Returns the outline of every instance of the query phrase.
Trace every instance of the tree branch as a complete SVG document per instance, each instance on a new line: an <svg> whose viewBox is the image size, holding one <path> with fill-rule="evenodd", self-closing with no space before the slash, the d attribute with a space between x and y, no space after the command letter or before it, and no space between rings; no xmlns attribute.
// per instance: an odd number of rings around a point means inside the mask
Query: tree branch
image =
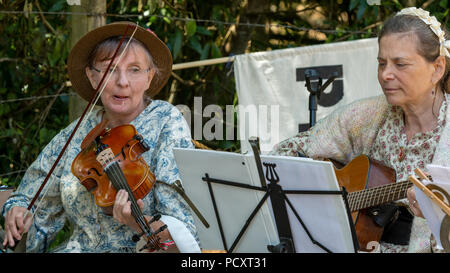
<svg viewBox="0 0 450 273"><path fill-rule="evenodd" d="M0 63L3 62L16 62L20 61L20 58L13 58L3 57L5 58L0 58Z"/></svg>
<svg viewBox="0 0 450 273"><path fill-rule="evenodd" d="M56 37L57 34L55 30L46 19L45 16L44 16L39 4L38 0L35 0L36 7L38 8L39 12L40 15L43 21L43 22Z"/></svg>
<svg viewBox="0 0 450 273"><path fill-rule="evenodd" d="M384 22L380 21L363 28L362 31L363 31L376 27L382 24ZM345 40L352 35L354 34L351 33L349 34L348 34L335 40L334 42L336 42Z"/></svg>

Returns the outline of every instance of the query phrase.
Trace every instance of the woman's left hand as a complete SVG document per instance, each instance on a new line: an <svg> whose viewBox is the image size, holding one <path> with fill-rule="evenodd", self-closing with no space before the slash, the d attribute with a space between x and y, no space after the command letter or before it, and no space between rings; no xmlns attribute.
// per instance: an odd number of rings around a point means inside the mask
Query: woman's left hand
<svg viewBox="0 0 450 273"><path fill-rule="evenodd" d="M121 223L129 226L135 230L135 231L140 232L140 228L135 219L131 213L131 201L128 200L128 193L124 190L119 190L116 195L115 202L113 208L113 215L114 219ZM144 207L144 202L140 199L136 201L141 211Z"/></svg>
<svg viewBox="0 0 450 273"><path fill-rule="evenodd" d="M128 193L124 190L119 190L116 195L115 202L113 208L113 215L114 219L121 223L129 226L135 230L138 234L142 231L134 218L131 213L131 201L128 200ZM167 228L161 232L157 234L159 235L161 241L173 240ZM159 220L152 223L151 226L154 231L158 229L165 224L160 220ZM136 201L141 211L144 207L144 202L140 199ZM178 250L175 244L169 247L170 252L174 251L177 252ZM144 216L147 222L153 217L148 216Z"/></svg>
<svg viewBox="0 0 450 273"><path fill-rule="evenodd" d="M412 213L416 216L424 218L424 217L421 210L419 205L416 199L415 190L414 192L414 187L410 187L407 191L407 198L409 202L409 207Z"/></svg>

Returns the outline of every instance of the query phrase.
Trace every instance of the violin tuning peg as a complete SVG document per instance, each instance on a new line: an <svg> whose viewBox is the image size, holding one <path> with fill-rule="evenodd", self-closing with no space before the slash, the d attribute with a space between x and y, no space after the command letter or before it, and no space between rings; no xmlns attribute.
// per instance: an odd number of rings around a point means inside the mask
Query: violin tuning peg
<svg viewBox="0 0 450 273"><path fill-rule="evenodd" d="M149 145L145 139L142 139L140 142L144 150L148 151L149 149L150 151L150 147Z"/></svg>
<svg viewBox="0 0 450 273"><path fill-rule="evenodd" d="M152 219L151 218L148 222L148 224L150 224L159 220L160 220L161 216L160 214L157 214L153 216Z"/></svg>
<svg viewBox="0 0 450 273"><path fill-rule="evenodd" d="M136 243L140 240L140 236L138 234L134 234L132 237L132 241Z"/></svg>
<svg viewBox="0 0 450 273"><path fill-rule="evenodd" d="M166 228L167 230L167 225L165 225L161 226L158 230L156 230L154 234L157 234L165 230Z"/></svg>
<svg viewBox="0 0 450 273"><path fill-rule="evenodd" d="M150 148L149 144L146 141L141 135L137 134L133 137L133 138L137 140L140 144L143 150L148 151Z"/></svg>
<svg viewBox="0 0 450 273"><path fill-rule="evenodd" d="M161 214L157 214L151 219L150 223L152 223L156 221L159 221L161 217Z"/></svg>

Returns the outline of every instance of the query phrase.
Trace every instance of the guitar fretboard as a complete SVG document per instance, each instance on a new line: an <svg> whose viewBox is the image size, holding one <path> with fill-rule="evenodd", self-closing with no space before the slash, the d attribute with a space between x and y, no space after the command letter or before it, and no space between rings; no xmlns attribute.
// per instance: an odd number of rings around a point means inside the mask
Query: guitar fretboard
<svg viewBox="0 0 450 273"><path fill-rule="evenodd" d="M348 200L350 209L352 212L382 204L405 198L407 189L412 186L412 183L408 181L393 183L377 187L367 189L359 191L355 191L348 194Z"/></svg>

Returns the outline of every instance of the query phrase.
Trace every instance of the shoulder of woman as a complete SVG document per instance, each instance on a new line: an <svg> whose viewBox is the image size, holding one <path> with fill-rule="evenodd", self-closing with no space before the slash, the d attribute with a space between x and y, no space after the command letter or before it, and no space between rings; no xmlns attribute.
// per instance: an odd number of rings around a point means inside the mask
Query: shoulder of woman
<svg viewBox="0 0 450 273"><path fill-rule="evenodd" d="M155 128L165 131L170 131L179 134L183 136L190 137L190 131L189 126L184 116L177 107L165 101L159 100L153 100L151 104L147 107L137 120L134 122L136 127L142 127L141 130L146 131L149 127L149 122L152 123L151 130L149 131L154 131Z"/></svg>
<svg viewBox="0 0 450 273"><path fill-rule="evenodd" d="M69 137L72 132L73 131L78 120L79 119L77 119L64 128L59 131L51 140L46 146L63 145Z"/></svg>
<svg viewBox="0 0 450 273"><path fill-rule="evenodd" d="M363 121L364 120L369 120L377 116L377 113L385 113L388 105L386 99L382 96L373 97L361 99L351 102L343 106L339 107L322 120L328 122L335 122L344 123L348 122L352 123L357 120ZM323 122L321 120L319 123Z"/></svg>
<svg viewBox="0 0 450 273"><path fill-rule="evenodd" d="M346 105L340 108L332 115L338 118L342 123L347 121L352 124L359 123L367 123L365 122L374 123L381 122L386 117L389 107L389 106L384 95L378 96L357 100Z"/></svg>
<svg viewBox="0 0 450 273"><path fill-rule="evenodd" d="M171 115L180 115L181 113L179 109L177 107L166 101L160 100L152 100L152 101L148 107L143 111L154 112L160 112L171 113Z"/></svg>
<svg viewBox="0 0 450 273"><path fill-rule="evenodd" d="M354 109L361 109L361 111L375 111L377 112L386 110L389 104L388 104L386 99L384 95L380 95L378 96L370 97L357 100L347 105L347 108Z"/></svg>
<svg viewBox="0 0 450 273"><path fill-rule="evenodd" d="M362 137L362 135L373 134L377 131L377 129L385 119L388 113L389 105L383 95L375 97L365 98L353 102L338 109L327 117L323 121L319 122L320 126L315 126L310 133L315 134L319 134L322 132L328 132L334 135L344 134L353 139Z"/></svg>

